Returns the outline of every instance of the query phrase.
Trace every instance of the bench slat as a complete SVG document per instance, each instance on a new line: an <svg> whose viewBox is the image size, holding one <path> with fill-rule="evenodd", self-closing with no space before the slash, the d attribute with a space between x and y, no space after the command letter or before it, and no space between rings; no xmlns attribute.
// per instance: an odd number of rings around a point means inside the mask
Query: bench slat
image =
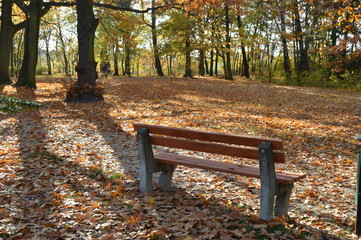
<svg viewBox="0 0 361 240"><path fill-rule="evenodd" d="M282 140L270 138L266 138L249 136L245 136L229 134L221 133L216 133L201 131L186 129L177 128L152 125L138 123L134 123L133 126L136 131L143 127L149 128L150 133L154 134L185 138L201 140L213 142L219 142L223 143L241 145L248 146L257 147L263 142L271 142L273 150L282 150L284 149Z"/></svg>
<svg viewBox="0 0 361 240"><path fill-rule="evenodd" d="M195 141L196 140L180 139L160 136L156 136L152 135L151 138L151 144L156 145L167 147L184 149L188 150L205 152L210 153L220 154L245 158L254 159L258 159L259 155L258 148L232 146L229 146L215 143ZM285 163L285 155L283 151L273 151L274 162Z"/></svg>
<svg viewBox="0 0 361 240"><path fill-rule="evenodd" d="M154 156L157 161L161 163L171 164L178 165L182 165L193 168L197 168L222 172L245 176L249 177L260 178L260 171L258 167L247 166L231 163L216 161L209 160L180 155L167 153L162 153ZM281 183L290 184L295 182L300 179L304 178L307 175L303 174L296 174L292 173L276 172L276 180Z"/></svg>

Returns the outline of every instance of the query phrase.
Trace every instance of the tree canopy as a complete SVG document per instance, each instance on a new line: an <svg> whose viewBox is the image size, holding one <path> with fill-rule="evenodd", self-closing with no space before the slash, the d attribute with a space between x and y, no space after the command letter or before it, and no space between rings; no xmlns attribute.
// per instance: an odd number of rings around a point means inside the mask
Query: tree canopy
<svg viewBox="0 0 361 240"><path fill-rule="evenodd" d="M102 64L110 64L110 71L116 75L153 74L191 77L195 75L215 75L231 80L237 75L273 82L319 86L344 87L360 90L361 28L360 23L361 11L358 1L327 0L317 1L279 0L275 1L211 0L204 1L186 0L161 0L75 1L47 1L37 0L27 1L15 0L2 1L1 15L0 50L0 84L11 84L10 76L18 76L15 84L36 87L35 75L45 71L49 74L64 74L69 77L77 73L78 85L87 84L94 86ZM85 34L91 34L89 43L83 44ZM90 15L95 15L87 23L81 23ZM86 52L86 64L81 60ZM83 11L88 12L84 17L80 15ZM59 11L67 12L60 16Z"/></svg>

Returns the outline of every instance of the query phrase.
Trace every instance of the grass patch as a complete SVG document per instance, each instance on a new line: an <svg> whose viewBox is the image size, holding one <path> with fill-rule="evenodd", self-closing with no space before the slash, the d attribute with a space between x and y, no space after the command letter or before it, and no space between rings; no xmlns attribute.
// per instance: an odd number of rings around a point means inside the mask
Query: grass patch
<svg viewBox="0 0 361 240"><path fill-rule="evenodd" d="M52 153L48 152L36 152L29 154L28 158L29 157L30 158L42 157L52 161L52 162L57 163L65 161L60 157Z"/></svg>
<svg viewBox="0 0 361 240"><path fill-rule="evenodd" d="M125 175L121 173L116 173L112 175L109 177L110 180L114 180L121 179L125 177Z"/></svg>
<svg viewBox="0 0 361 240"><path fill-rule="evenodd" d="M42 108L46 106L44 105L32 100L23 100L18 98L1 95L0 96L0 112L9 113L17 113L24 109L28 109L32 110Z"/></svg>

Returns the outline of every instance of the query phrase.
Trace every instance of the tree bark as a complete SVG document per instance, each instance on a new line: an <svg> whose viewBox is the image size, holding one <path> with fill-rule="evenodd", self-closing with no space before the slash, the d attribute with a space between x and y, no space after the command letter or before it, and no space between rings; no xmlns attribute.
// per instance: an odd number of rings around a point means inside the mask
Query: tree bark
<svg viewBox="0 0 361 240"><path fill-rule="evenodd" d="M0 84L11 84L12 82L10 78L9 70L10 62L10 55L12 47L13 24L12 21L12 0L3 0L2 3L1 25L0 32Z"/></svg>
<svg viewBox="0 0 361 240"><path fill-rule="evenodd" d="M78 25L77 24L78 42L79 61L78 68L78 76L77 85L86 84L95 86L97 77L96 68L97 64L95 61L94 50L94 46L95 32L98 25L99 21L95 16L93 10L93 4L92 0L76 0L77 17Z"/></svg>
<svg viewBox="0 0 361 240"><path fill-rule="evenodd" d="M93 9L93 4L92 0L77 0L76 3L77 18L78 48L79 61L76 69L78 77L75 86L69 90L65 101L70 102L91 102L104 100L101 92L96 87L97 71L96 73L97 62L95 61L94 50L95 31L100 21L95 17Z"/></svg>
<svg viewBox="0 0 361 240"><path fill-rule="evenodd" d="M40 19L42 15L42 0L31 0L28 6L28 11L26 15L26 22L24 42L24 55L21 68L20 70L19 77L15 85L18 86L24 86L32 88L36 88L36 82L35 78L36 72L36 68L38 57L38 43L39 35Z"/></svg>

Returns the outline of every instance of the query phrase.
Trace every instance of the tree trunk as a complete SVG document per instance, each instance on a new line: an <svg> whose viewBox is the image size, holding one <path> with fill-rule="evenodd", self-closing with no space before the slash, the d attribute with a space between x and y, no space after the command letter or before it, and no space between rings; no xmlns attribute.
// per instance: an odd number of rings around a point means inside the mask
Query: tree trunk
<svg viewBox="0 0 361 240"><path fill-rule="evenodd" d="M130 48L127 44L126 42L125 44L125 48L124 65L124 71L123 75L131 76L129 75L131 75L131 71L130 67L131 69L130 56Z"/></svg>
<svg viewBox="0 0 361 240"><path fill-rule="evenodd" d="M183 77L193 77L192 71L191 68L191 42L189 38L189 36L186 40L185 45L186 49L185 56L186 60L185 69L185 73Z"/></svg>
<svg viewBox="0 0 361 240"><path fill-rule="evenodd" d="M78 76L77 85L86 84L95 86L97 77L96 68L97 64L95 61L94 50L94 46L95 32L98 25L99 21L95 16L93 10L93 4L92 0L77 0L76 4L78 24L77 26L78 40L79 64L78 65Z"/></svg>
<svg viewBox="0 0 361 240"><path fill-rule="evenodd" d="M241 49L242 53L242 57L243 69L242 76L247 77L245 78L250 78L249 65L246 51L245 46L242 46Z"/></svg>
<svg viewBox="0 0 361 240"><path fill-rule="evenodd" d="M204 58L205 58L204 54L204 50L202 49L200 49L199 52L199 72L200 76L204 76L205 74Z"/></svg>
<svg viewBox="0 0 361 240"><path fill-rule="evenodd" d="M250 78L249 68L249 64L248 60L245 46L242 44L241 43L242 58L242 62L243 66L242 71L242 76L247 77L245 78ZM241 38L244 37L243 34L241 34L243 27L241 16L237 15L237 19L240 36Z"/></svg>
<svg viewBox="0 0 361 240"><path fill-rule="evenodd" d="M228 72L227 74L228 68L226 58L226 56L224 52L223 51L221 56L223 61L223 64L224 78L228 80L230 79L227 79L227 76Z"/></svg>
<svg viewBox="0 0 361 240"><path fill-rule="evenodd" d="M14 42L15 44L14 38L13 38L12 57L12 63L13 65L11 70L12 76L18 76L20 70L21 64L19 59L21 59L23 50L24 50L23 48L24 44L23 43L25 34L25 30L23 31L22 31L20 35L19 40L16 44L16 48ZM17 51L14 51L15 47Z"/></svg>
<svg viewBox="0 0 361 240"><path fill-rule="evenodd" d="M97 62L95 62L94 51L94 47L95 31L100 21L95 16L93 10L93 4L92 0L77 0L76 3L77 18L78 48L79 61L76 67L78 78L76 83L68 92L67 98L64 100L70 102L91 102L104 100L101 92L96 87L97 72L96 71Z"/></svg>
<svg viewBox="0 0 361 240"><path fill-rule="evenodd" d="M170 55L169 54L167 58L168 60L168 76L173 76L173 55L171 54Z"/></svg>
<svg viewBox="0 0 361 240"><path fill-rule="evenodd" d="M211 50L210 55L210 63L209 76L213 76L214 70L213 72L214 64L214 50Z"/></svg>
<svg viewBox="0 0 361 240"><path fill-rule="evenodd" d="M293 3L294 9L294 17L295 17L294 21L296 33L296 37L299 49L299 62L297 67L298 73L301 73L309 70L309 66L307 48L305 47L302 29L301 23L299 10L298 7L298 1L294 0L294 5Z"/></svg>
<svg viewBox="0 0 361 240"><path fill-rule="evenodd" d="M118 62L119 52L119 48L118 43L115 43L113 47L113 53L114 69L114 74L112 75L116 76L119 76L119 67Z"/></svg>
<svg viewBox="0 0 361 240"><path fill-rule="evenodd" d="M70 76L69 69L68 56L67 58L66 51L66 46L62 32L62 29L60 25L60 17L58 13L57 18L57 23L56 25L58 29L58 35L61 46L61 49L64 61L64 70L65 74L67 77Z"/></svg>
<svg viewBox="0 0 361 240"><path fill-rule="evenodd" d="M214 71L217 77L218 75L218 66L219 54L217 50L215 60L215 71Z"/></svg>
<svg viewBox="0 0 361 240"><path fill-rule="evenodd" d="M207 56L207 52L204 53L205 57L204 55L205 70L205 74L209 74L209 66Z"/></svg>
<svg viewBox="0 0 361 240"><path fill-rule="evenodd" d="M41 14L42 6L42 0L32 0L29 5L27 14L26 23L24 42L24 56L17 83L14 85L19 86L24 86L32 88L36 88L36 82L35 78L36 72L36 68L38 57L38 48L39 30Z"/></svg>
<svg viewBox="0 0 361 240"><path fill-rule="evenodd" d="M226 20L225 18L226 30L226 58L225 75L225 79L228 80L233 80L232 68L231 63L231 46L230 25L229 8L226 4L225 9L225 14Z"/></svg>
<svg viewBox="0 0 361 240"><path fill-rule="evenodd" d="M156 10L154 9L153 8L151 14L151 18L152 24L151 22L152 36L152 41L154 54L154 58L155 66L158 76L164 76L160 59L159 48L157 40L157 36L156 19ZM156 1L152 0L152 7L154 7L155 3L155 2Z"/></svg>
<svg viewBox="0 0 361 240"><path fill-rule="evenodd" d="M46 58L48 71L48 75L52 75L52 71L51 60L49 48L49 42L47 42L46 45Z"/></svg>
<svg viewBox="0 0 361 240"><path fill-rule="evenodd" d="M292 74L290 63L290 61L288 47L286 35L286 30L285 11L285 0L281 0L280 18L281 22L281 38L283 53L283 63L284 71L287 77L290 77Z"/></svg>
<svg viewBox="0 0 361 240"><path fill-rule="evenodd" d="M12 18L12 0L3 0L2 3L1 25L0 32L0 84L11 84L12 82L10 78L9 70L10 62L10 57L12 46L13 27Z"/></svg>

